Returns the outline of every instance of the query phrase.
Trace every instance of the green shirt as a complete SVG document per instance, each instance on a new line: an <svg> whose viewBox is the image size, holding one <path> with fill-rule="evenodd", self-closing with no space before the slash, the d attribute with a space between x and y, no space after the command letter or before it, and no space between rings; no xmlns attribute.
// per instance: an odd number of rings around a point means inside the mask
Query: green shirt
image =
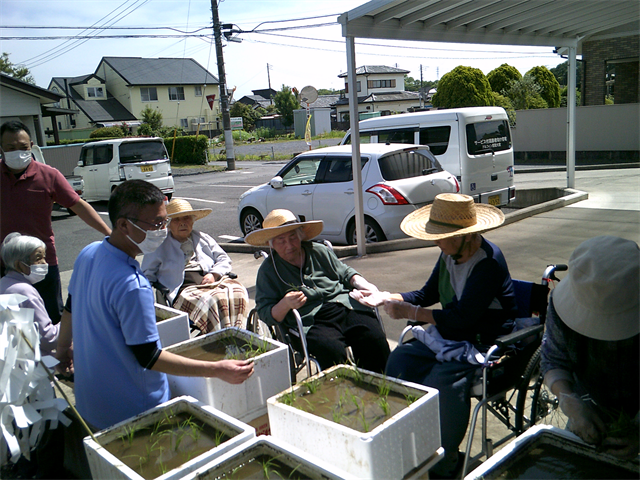
<svg viewBox="0 0 640 480"><path fill-rule="evenodd" d="M260 319L271 325L277 324L271 313L272 308L291 290L301 290L307 298L306 303L299 310L306 331L313 325L315 313L320 309L323 303L331 302L340 303L350 309L362 311L372 311L369 308L350 298L348 294L351 289L350 280L358 272L340 261L331 249L318 243L303 241L301 245L305 255L305 261L302 269L281 259L273 249L270 257L264 260L257 274L256 287L256 303ZM288 312L282 324L289 328L296 328L296 322L292 312Z"/></svg>

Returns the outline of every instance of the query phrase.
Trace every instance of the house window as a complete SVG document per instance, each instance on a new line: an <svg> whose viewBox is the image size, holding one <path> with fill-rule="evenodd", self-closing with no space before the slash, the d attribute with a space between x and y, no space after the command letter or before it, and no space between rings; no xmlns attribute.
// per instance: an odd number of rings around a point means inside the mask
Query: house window
<svg viewBox="0 0 640 480"><path fill-rule="evenodd" d="M141 97L141 101L143 102L158 101L157 90L155 87L143 87L140 89Z"/></svg>
<svg viewBox="0 0 640 480"><path fill-rule="evenodd" d="M104 92L103 87L87 87L87 97L90 98L104 98Z"/></svg>
<svg viewBox="0 0 640 480"><path fill-rule="evenodd" d="M174 101L176 101L185 100L184 89L183 87L169 87L169 100Z"/></svg>
<svg viewBox="0 0 640 480"><path fill-rule="evenodd" d="M359 81L357 81L357 92L361 92L361 82ZM348 93L348 83L345 83L345 93Z"/></svg>
<svg viewBox="0 0 640 480"><path fill-rule="evenodd" d="M199 85L195 86L195 96L197 97L201 97L202 95L202 86L197 86Z"/></svg>
<svg viewBox="0 0 640 480"><path fill-rule="evenodd" d="M395 88L396 84L396 80L394 79L391 79L387 80L369 80L368 83L368 88L372 89L379 88Z"/></svg>
<svg viewBox="0 0 640 480"><path fill-rule="evenodd" d="M184 118L180 120L181 127L186 128L188 128L189 124L188 123L188 119L186 118Z"/></svg>

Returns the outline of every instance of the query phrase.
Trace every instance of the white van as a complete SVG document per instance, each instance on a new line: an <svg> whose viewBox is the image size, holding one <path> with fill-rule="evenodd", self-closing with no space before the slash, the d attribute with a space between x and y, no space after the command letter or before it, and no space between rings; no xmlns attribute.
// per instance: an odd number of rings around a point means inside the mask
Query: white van
<svg viewBox="0 0 640 480"><path fill-rule="evenodd" d="M428 145L444 169L455 175L460 183L462 193L473 196L476 202L486 203L496 206L506 205L515 198L514 175L514 158L509 123L506 111L499 107L469 107L453 109L436 110L379 117L359 121L361 143L398 143ZM350 144L350 132L347 132L341 143Z"/></svg>
<svg viewBox="0 0 640 480"><path fill-rule="evenodd" d="M161 137L147 137L145 138L123 138L86 143L82 148L78 165L74 170L74 175L81 175L84 181L84 199L88 201L108 200L113 189L126 180L139 179L147 181L155 185L170 199L174 191L174 182L171 169L169 156Z"/></svg>

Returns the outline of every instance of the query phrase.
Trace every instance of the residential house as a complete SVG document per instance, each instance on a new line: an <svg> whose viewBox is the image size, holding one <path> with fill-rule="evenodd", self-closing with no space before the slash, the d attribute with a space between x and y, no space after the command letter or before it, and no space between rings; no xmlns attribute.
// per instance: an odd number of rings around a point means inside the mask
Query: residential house
<svg viewBox="0 0 640 480"><path fill-rule="evenodd" d="M266 89L252 90L253 95L246 95L236 101L248 105L255 109L259 107L266 108L273 103L272 99L278 93L274 90L270 88Z"/></svg>
<svg viewBox="0 0 640 480"><path fill-rule="evenodd" d="M178 126L195 133L199 126L201 132L221 129L221 118L219 104L219 83L217 78L192 59L181 58L103 57L94 73L72 78L54 77L48 88L64 96L62 101L67 107L79 109L80 114L59 119L58 128L62 130L83 129L124 124L134 128L140 124L142 111L148 106L162 112L164 126Z"/></svg>
<svg viewBox="0 0 640 480"><path fill-rule="evenodd" d="M418 92L404 91L404 75L410 71L388 66L361 66L356 69L358 108L359 114L373 114L377 112L381 115L389 115L395 112L407 112L411 108L420 108L420 98ZM337 76L345 79L345 96L334 103L338 120L343 122L348 120L350 94L347 82L347 72Z"/></svg>
<svg viewBox="0 0 640 480"><path fill-rule="evenodd" d="M14 120L22 121L32 132L32 141L36 144L42 146L46 145L44 126L46 118L75 113L76 111L59 108L58 103L62 97L60 94L17 79L4 73L0 73L0 124Z"/></svg>

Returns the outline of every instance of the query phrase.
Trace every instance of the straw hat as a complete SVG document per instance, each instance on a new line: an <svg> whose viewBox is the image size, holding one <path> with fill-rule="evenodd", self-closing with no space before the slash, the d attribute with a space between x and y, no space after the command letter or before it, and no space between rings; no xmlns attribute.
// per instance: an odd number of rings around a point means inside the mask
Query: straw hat
<svg viewBox="0 0 640 480"><path fill-rule="evenodd" d="M577 247L570 257L568 273L553 291L553 303L556 311L564 323L573 330L590 338L607 341L620 341L637 335L640 331L639 294L640 260L640 249L635 242L612 236L599 236L587 240Z"/></svg>
<svg viewBox="0 0 640 480"><path fill-rule="evenodd" d="M194 216L194 221L205 217L211 213L212 209L207 208L201 209L193 209L190 203L186 200L178 198L173 198L166 207L168 218L187 216Z"/></svg>
<svg viewBox="0 0 640 480"><path fill-rule="evenodd" d="M263 228L249 233L245 238L246 243L256 246L268 246L270 240L284 233L294 230L301 227L308 241L320 234L323 229L323 221L313 221L299 222L295 215L291 211L284 209L275 209L269 213L263 222Z"/></svg>
<svg viewBox="0 0 640 480"><path fill-rule="evenodd" d="M412 237L427 240L435 240L475 233L483 232L501 225L504 221L504 214L497 208L487 204L475 203L472 197L460 194L444 193L436 196L433 203L416 210L405 217L400 226L403 232Z"/></svg>

